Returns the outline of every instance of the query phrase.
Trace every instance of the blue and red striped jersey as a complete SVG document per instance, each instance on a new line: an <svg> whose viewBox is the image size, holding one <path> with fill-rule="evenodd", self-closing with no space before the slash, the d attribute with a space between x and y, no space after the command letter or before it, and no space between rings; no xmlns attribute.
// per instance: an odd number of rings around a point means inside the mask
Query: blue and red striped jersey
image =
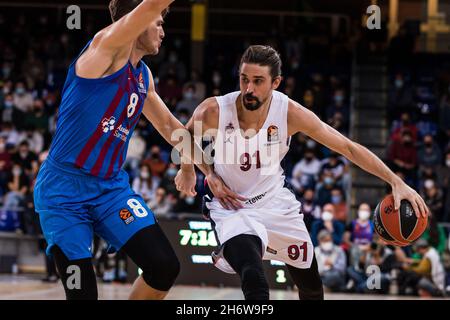
<svg viewBox="0 0 450 320"><path fill-rule="evenodd" d="M63 165L73 166L80 169L84 173L103 178L109 178L115 176L120 170L126 157L129 141L142 112L150 81L150 72L145 63L141 60L135 69L130 62L116 72L106 77L97 79L88 79L77 76L75 72L75 60L69 68L62 94L62 99L59 109L56 131L48 155L55 161ZM91 44L89 43L82 52Z"/></svg>

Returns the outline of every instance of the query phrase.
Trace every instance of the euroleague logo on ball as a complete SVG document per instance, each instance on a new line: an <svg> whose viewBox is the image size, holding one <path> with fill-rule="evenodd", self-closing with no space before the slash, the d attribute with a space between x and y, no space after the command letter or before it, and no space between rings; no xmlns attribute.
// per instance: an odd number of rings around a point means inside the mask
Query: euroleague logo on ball
<svg viewBox="0 0 450 320"><path fill-rule="evenodd" d="M390 214L394 211L394 207L391 205L387 206L386 206L384 210L385 215L386 214Z"/></svg>

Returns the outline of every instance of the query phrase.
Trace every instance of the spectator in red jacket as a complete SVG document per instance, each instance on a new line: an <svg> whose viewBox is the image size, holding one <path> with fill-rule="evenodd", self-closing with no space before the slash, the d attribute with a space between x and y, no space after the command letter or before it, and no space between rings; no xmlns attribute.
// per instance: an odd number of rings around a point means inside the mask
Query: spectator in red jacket
<svg viewBox="0 0 450 320"><path fill-rule="evenodd" d="M390 161L394 171L400 171L404 173L407 180L415 180L415 170L417 166L417 152L411 132L408 130L403 130L400 141L394 140L391 144L388 151L388 160Z"/></svg>

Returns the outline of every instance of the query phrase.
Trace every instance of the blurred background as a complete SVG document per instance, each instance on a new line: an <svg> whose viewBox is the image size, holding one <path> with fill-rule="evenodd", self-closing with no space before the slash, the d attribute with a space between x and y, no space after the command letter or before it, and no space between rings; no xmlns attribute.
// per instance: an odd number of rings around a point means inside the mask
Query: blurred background
<svg viewBox="0 0 450 320"><path fill-rule="evenodd" d="M304 218L314 243L324 284L329 292L433 296L441 296L450 290L450 244L448 239L450 227L450 0L304 0L188 1L176 0L166 20L163 46L158 56L145 59L154 74L158 92L167 105L182 123L186 123L199 103L206 97L222 95L238 89L238 71L240 56L250 44L266 44L275 47L282 54L284 79L280 90L312 111L334 128L377 154L403 179L423 196L431 211L428 228L418 246L399 248L385 246L375 235L370 217L376 205L390 189L387 184L350 164L348 160L301 134L293 137L290 151L283 162L286 175L303 205ZM68 66L95 33L110 23L106 0L74 1L19 1L0 1L0 274L0 282L19 276L39 277L50 283L59 280L53 262L44 255L45 244L33 203L33 186L40 164L45 160L56 126L61 93ZM183 266L177 284L224 286L239 286L238 278L216 271L209 255L216 245L210 223L202 219L203 176L198 172L197 197L192 198L178 192L173 183L178 167L170 162L171 148L142 116L131 140L125 165L133 189L142 195L157 216L180 257ZM107 255L104 241L96 238L93 251L97 275L104 282L130 282L139 272L123 253ZM265 264L272 289L292 290L292 283L282 264L272 261ZM81 28L70 30L65 24L71 14L66 12L69 4L81 7ZM370 290L365 284L372 265L378 266L382 275L381 288ZM430 264L425 257L427 250L437 250L441 260ZM431 275L437 263L446 271L437 280ZM379 29L368 28L375 23L373 13L379 12ZM366 13L370 5L380 9Z"/></svg>

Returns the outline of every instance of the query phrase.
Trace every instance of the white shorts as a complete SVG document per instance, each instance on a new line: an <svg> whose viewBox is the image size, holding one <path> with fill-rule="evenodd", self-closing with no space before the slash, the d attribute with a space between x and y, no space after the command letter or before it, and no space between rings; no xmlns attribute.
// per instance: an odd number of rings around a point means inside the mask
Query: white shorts
<svg viewBox="0 0 450 320"><path fill-rule="evenodd" d="M223 245L226 241L238 235L243 234L257 235L262 241L263 247L263 260L277 260L298 268L304 269L310 267L313 259L314 249L311 239L303 220L303 214L299 214L301 205L296 199L293 193L285 188L283 188L262 205L254 208L245 208L235 211L224 209L216 199L206 205L210 210L210 217L213 223L219 243ZM228 273L236 273L231 267L223 256L223 246L220 251L213 254L215 266L221 270Z"/></svg>

